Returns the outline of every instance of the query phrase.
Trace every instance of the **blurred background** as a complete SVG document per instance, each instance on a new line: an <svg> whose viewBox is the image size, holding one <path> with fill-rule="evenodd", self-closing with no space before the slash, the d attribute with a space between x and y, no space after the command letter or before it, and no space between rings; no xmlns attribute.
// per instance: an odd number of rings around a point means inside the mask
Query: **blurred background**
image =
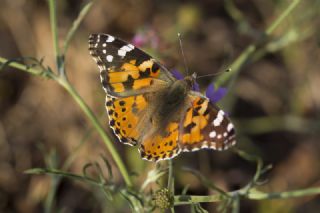
<svg viewBox="0 0 320 213"><path fill-rule="evenodd" d="M66 66L68 77L77 90L98 117L113 140L129 170L140 175L134 179L137 185L141 184L154 164L141 160L137 149L119 144L110 132L104 107L105 95L101 87L98 69L89 54L87 40L90 33L108 33L132 42L160 60L170 69L184 71L177 34L181 32L189 70L199 75L219 73L215 76L199 79L202 91L221 74L249 44L257 43L259 47L232 83L227 95L219 105L228 112L235 123L238 134L238 148L261 157L265 165L272 164L274 168L263 176L267 180L261 188L267 192L277 192L311 187L320 185L320 91L320 29L320 0L302 1L289 17L270 36L265 37L264 31L289 4L291 0L224 0L174 1L122 0L97 0L79 28L66 54ZM26 175L23 171L36 167L47 167L63 169L70 172L81 173L85 164L96 161L101 162L101 155L112 161L103 143L74 100L55 82L11 68L6 68L0 72L0 212L44 212L51 208L53 212L128 212L128 208L120 200L111 204L95 188L85 184L65 179L52 178L47 175ZM43 60L43 64L55 68L47 2L42 0L2 0L0 10L0 56L10 59L28 56ZM198 170L219 187L227 191L236 190L244 186L252 179L256 165L241 158L232 151L219 152L203 150L193 153L184 153L175 159L176 193L180 194L184 186L189 185L188 194L205 195L212 193L194 176L178 169L185 166ZM320 212L320 196L312 196L288 200L241 201L241 212ZM66 0L57 3L59 35L62 41L86 1ZM216 212L217 204L202 204L210 212ZM122 185L122 179L115 166L113 168L116 181ZM176 207L176 212L189 212L189 206Z"/></svg>

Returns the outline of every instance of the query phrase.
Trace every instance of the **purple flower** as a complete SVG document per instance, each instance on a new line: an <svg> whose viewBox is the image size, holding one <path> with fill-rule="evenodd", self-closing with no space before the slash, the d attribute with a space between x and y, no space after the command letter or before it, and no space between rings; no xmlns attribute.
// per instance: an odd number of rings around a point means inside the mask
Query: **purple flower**
<svg viewBox="0 0 320 213"><path fill-rule="evenodd" d="M172 74L176 79L180 80L184 79L184 75L183 77L182 73L181 73L177 70L175 69L171 71Z"/></svg>
<svg viewBox="0 0 320 213"><path fill-rule="evenodd" d="M149 30L144 30L137 33L136 33L131 42L134 46L141 47L149 47L153 49L157 49L159 46L160 40L155 31L151 29L147 29Z"/></svg>
<svg viewBox="0 0 320 213"><path fill-rule="evenodd" d="M146 42L146 40L145 36L144 36L141 34L137 34L133 37L132 42L132 44L135 46L139 47L143 46Z"/></svg>
<svg viewBox="0 0 320 213"><path fill-rule="evenodd" d="M220 100L226 95L227 91L227 89L222 87L219 88L215 91L214 85L212 84L210 84L207 89L206 91L206 95L212 103L216 103Z"/></svg>

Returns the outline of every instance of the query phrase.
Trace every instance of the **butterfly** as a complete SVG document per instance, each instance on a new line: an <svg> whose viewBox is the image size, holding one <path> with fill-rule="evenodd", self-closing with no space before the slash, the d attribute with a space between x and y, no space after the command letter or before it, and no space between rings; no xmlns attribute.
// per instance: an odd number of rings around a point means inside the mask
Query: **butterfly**
<svg viewBox="0 0 320 213"><path fill-rule="evenodd" d="M224 112L216 106L205 96L198 92L192 90L196 79L195 75L188 76L181 80L175 79L168 69L146 53L133 45L113 36L106 34L92 34L89 38L89 50L91 55L96 62L100 70L101 81L106 94L106 107L109 118L109 124L120 142L133 146L137 145L142 158L151 161L158 161L172 158L183 152L195 151L206 148L218 150L225 150L236 143L234 126Z"/></svg>

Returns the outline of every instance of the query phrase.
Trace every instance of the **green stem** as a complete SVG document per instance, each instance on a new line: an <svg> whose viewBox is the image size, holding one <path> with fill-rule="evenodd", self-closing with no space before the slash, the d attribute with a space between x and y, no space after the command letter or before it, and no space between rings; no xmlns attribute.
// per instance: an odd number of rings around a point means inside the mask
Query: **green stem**
<svg viewBox="0 0 320 213"><path fill-rule="evenodd" d="M246 63L256 50L257 48L256 44L251 44L244 50L230 66L230 71L224 74L225 75L221 75L215 80L215 84L218 88L219 87L225 84L232 77L236 78L237 75L242 66ZM295 0L291 2L291 3L282 13L265 31L265 35L268 36L275 30L300 2L300 0Z"/></svg>
<svg viewBox="0 0 320 213"><path fill-rule="evenodd" d="M11 63L10 60L6 59L7 58L0 57L0 64L2 65L6 63L8 63L8 66L24 71L29 73L33 75L40 75L44 72L43 71L38 69L39 68L29 67L26 65L16 62L12 61ZM4 69L0 70L0 71L4 71L2 70Z"/></svg>
<svg viewBox="0 0 320 213"><path fill-rule="evenodd" d="M119 170L123 177L125 182L128 187L132 187L132 183L130 177L124 164L113 144L108 137L105 132L105 131L91 110L86 104L81 97L70 83L66 80L62 78L58 78L58 83L65 88L78 104L83 111L89 119L93 125L100 135L112 156L115 162L119 169Z"/></svg>
<svg viewBox="0 0 320 213"><path fill-rule="evenodd" d="M169 192L174 193L173 184L173 163L171 158L169 161L168 159L168 183L167 188L171 191Z"/></svg>
<svg viewBox="0 0 320 213"><path fill-rule="evenodd" d="M213 202L218 202L224 200L225 200L226 197L219 194L215 195L207 196L196 196L184 195L180 195L174 196L174 204L175 206L180 205L187 205L195 203Z"/></svg>
<svg viewBox="0 0 320 213"><path fill-rule="evenodd" d="M289 6L287 7L285 11L283 11L281 15L266 29L265 33L266 35L270 35L281 23L293 10L300 2L300 0L293 0Z"/></svg>
<svg viewBox="0 0 320 213"><path fill-rule="evenodd" d="M242 196L242 197L250 200L256 200L277 199L298 198L298 197L309 196L320 194L320 187L314 187L316 188L311 188L291 191L283 192L266 193L257 191L253 191L246 193L245 194L245 190L241 190L227 193L231 196L243 195ZM218 194L216 195L204 196L200 196L180 195L174 196L174 204L177 205L186 205L194 203L215 202L219 202L223 200L227 199L227 197Z"/></svg>
<svg viewBox="0 0 320 213"><path fill-rule="evenodd" d="M247 198L253 200L257 200L276 199L281 199L296 198L306 196L310 196L320 194L320 187L314 187L316 188L311 188L298 190L283 192L266 193L260 192L254 192L248 193Z"/></svg>
<svg viewBox="0 0 320 213"><path fill-rule="evenodd" d="M59 184L61 180L61 177L57 176L51 176L51 184L49 192L47 196L46 197L44 204L44 212L47 213L56 212L56 201L55 203L56 194L58 187ZM53 169L57 168L58 164L59 164L57 154L55 149L53 150L50 151L50 152L45 158L46 165L51 169Z"/></svg>
<svg viewBox="0 0 320 213"><path fill-rule="evenodd" d="M52 176L51 179L51 185L50 190L46 198L44 208L45 209L44 212L46 213L50 213L55 211L55 198L57 190L57 187L60 182L61 178L56 176Z"/></svg>
<svg viewBox="0 0 320 213"><path fill-rule="evenodd" d="M237 76L240 69L246 62L255 51L256 49L256 47L253 43L246 48L230 66L230 68L228 69L232 70L221 75L215 80L215 84L218 88L219 87L223 85L232 77L236 78L236 74Z"/></svg>
<svg viewBox="0 0 320 213"><path fill-rule="evenodd" d="M50 21L52 36L54 50L54 54L56 59L56 66L60 76L64 77L65 79L65 72L63 64L64 62L63 57L60 53L59 44L58 29L57 25L56 6L56 0L48 0L49 11L50 15Z"/></svg>
<svg viewBox="0 0 320 213"><path fill-rule="evenodd" d="M54 53L57 60L60 54L59 51L58 39L58 36L56 12L56 1L54 0L48 0L49 9L50 17L50 21L52 36L53 45L54 49Z"/></svg>
<svg viewBox="0 0 320 213"><path fill-rule="evenodd" d="M173 160L171 159L169 160L168 161L168 183L167 188L168 188L170 193L174 196L175 191L174 188L174 184L173 169ZM174 207L171 207L170 209L171 213L174 213L175 212Z"/></svg>
<svg viewBox="0 0 320 213"><path fill-rule="evenodd" d="M81 97L68 81L63 77L58 76L51 72L47 72L50 76L51 78L55 80L68 91L68 92L78 104L83 111L92 123L93 125L100 135L111 154L123 177L125 182L128 187L132 187L132 183L129 175L125 166L113 144L109 139L105 132L103 128L93 113ZM44 71L39 70L34 68L29 68L26 66L22 64L15 62L13 62L8 64L8 66L13 67L26 72L36 75L41 75ZM0 57L0 63L3 64L7 62L8 62L8 60L4 58Z"/></svg>
<svg viewBox="0 0 320 213"><path fill-rule="evenodd" d="M90 10L93 5L93 2L89 2L83 7L77 18L73 23L70 29L67 34L64 42L63 51L63 55L65 54L69 46L70 42L78 28L82 21Z"/></svg>
<svg viewBox="0 0 320 213"><path fill-rule="evenodd" d="M240 198L239 196L235 196L232 202L232 213L239 213L240 211Z"/></svg>
<svg viewBox="0 0 320 213"><path fill-rule="evenodd" d="M98 187L104 186L102 187L108 186L94 179L87 176L83 176L71 173L65 172L61 170L54 169L40 168L34 168L24 172L24 173L29 174L47 174L56 175L56 177L60 177L69 178L74 180L86 182L95 186L100 186Z"/></svg>

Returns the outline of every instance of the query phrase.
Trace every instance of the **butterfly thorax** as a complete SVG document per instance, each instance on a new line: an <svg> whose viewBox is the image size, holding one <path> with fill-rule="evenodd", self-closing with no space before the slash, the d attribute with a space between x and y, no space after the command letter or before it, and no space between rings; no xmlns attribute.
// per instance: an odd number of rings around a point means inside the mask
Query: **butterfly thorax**
<svg viewBox="0 0 320 213"><path fill-rule="evenodd" d="M183 79L175 81L171 85L159 92L153 95L155 109L152 115L152 121L153 125L158 127L156 132L161 132L168 123L173 122L179 122L183 114L190 105L186 102L188 93L192 87L193 81L192 77L187 77Z"/></svg>

